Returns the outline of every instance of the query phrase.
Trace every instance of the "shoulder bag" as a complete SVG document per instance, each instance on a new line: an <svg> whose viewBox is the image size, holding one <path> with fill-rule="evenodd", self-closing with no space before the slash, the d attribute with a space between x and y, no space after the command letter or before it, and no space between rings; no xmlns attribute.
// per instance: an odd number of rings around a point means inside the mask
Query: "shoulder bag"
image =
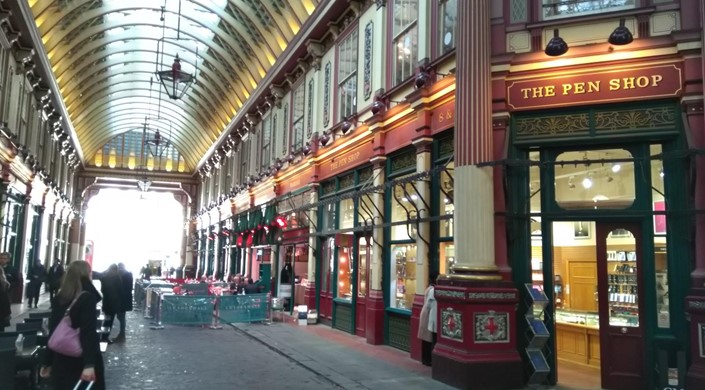
<svg viewBox="0 0 705 390"><path fill-rule="evenodd" d="M72 302L65 312L64 316L49 339L47 345L54 352L71 357L80 357L82 354L82 349L80 341L80 327L73 329L69 312L78 299L85 291L82 291Z"/></svg>

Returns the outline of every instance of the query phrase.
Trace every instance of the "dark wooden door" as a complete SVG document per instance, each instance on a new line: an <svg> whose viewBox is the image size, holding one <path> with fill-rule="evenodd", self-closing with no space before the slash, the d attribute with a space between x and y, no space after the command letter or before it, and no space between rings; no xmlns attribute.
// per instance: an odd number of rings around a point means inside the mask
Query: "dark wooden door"
<svg viewBox="0 0 705 390"><path fill-rule="evenodd" d="M320 267L320 284L319 317L328 321L332 321L333 302L334 292L334 286L331 284L336 281L333 277L334 263L334 240L332 237L321 240L323 246Z"/></svg>
<svg viewBox="0 0 705 390"><path fill-rule="evenodd" d="M598 292L600 319L601 371L602 387L606 389L639 390L646 388L645 376L643 299L644 293L642 286L643 274L641 251L642 240L640 225L635 223L598 223L596 225L596 245L598 268Z"/></svg>
<svg viewBox="0 0 705 390"><path fill-rule="evenodd" d="M357 286L356 290L355 333L361 337L365 337L366 333L366 305L369 282L369 267L372 253L371 240L371 232L364 235L356 235L356 242L357 246L356 279Z"/></svg>

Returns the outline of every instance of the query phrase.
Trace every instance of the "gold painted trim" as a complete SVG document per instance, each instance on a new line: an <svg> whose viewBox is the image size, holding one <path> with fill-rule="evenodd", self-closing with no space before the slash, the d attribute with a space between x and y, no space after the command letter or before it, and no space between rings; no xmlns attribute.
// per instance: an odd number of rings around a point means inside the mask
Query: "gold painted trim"
<svg viewBox="0 0 705 390"><path fill-rule="evenodd" d="M502 280L501 275L480 275L458 274L451 274L446 278L453 280L464 280L487 281L497 281Z"/></svg>
<svg viewBox="0 0 705 390"><path fill-rule="evenodd" d="M498 271L498 267L496 265L486 266L459 265L455 265L451 268L453 272L485 272Z"/></svg>

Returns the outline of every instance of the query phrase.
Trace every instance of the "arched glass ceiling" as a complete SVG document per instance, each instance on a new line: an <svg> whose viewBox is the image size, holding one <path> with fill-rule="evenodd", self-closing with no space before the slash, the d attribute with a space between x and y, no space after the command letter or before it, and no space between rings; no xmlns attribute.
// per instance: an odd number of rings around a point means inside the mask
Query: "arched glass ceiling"
<svg viewBox="0 0 705 390"><path fill-rule="evenodd" d="M159 123L171 123L171 142L183 156L188 167L192 169L225 129L312 12L320 0L28 0L36 23L85 159L91 160L96 152L117 135L135 128L148 117ZM183 71L196 75L196 81L181 100L169 100L154 72L169 69L177 53L181 61Z"/></svg>

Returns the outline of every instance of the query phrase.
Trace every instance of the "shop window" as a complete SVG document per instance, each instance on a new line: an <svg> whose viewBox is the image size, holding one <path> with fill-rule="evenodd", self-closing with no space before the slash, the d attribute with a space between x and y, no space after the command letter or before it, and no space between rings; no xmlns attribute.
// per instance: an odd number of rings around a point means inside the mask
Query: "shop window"
<svg viewBox="0 0 705 390"><path fill-rule="evenodd" d="M331 285L330 285L332 278L334 255L334 249L335 247L334 238L331 237L324 240L323 243L322 253L321 270L321 292L331 292Z"/></svg>
<svg viewBox="0 0 705 390"><path fill-rule="evenodd" d="M657 324L658 328L670 328L668 268L667 229L665 193L664 183L665 173L663 165L662 153L662 149L661 145L652 145L650 148L651 162L651 178L652 194L654 241L655 273Z"/></svg>
<svg viewBox="0 0 705 390"><path fill-rule="evenodd" d="M415 240L417 235L417 227L415 220L417 217L418 204L423 204L415 190L413 183L402 183L394 186L393 191L391 210L391 221L394 225L391 228L391 239L395 241L400 240ZM407 223L400 223L405 221Z"/></svg>
<svg viewBox="0 0 705 390"><path fill-rule="evenodd" d="M416 290L416 258L417 248L415 244L403 244L399 245L392 245L391 249L392 255L392 273L390 291L392 295L390 302L391 307L400 309L411 310L414 297Z"/></svg>
<svg viewBox="0 0 705 390"><path fill-rule="evenodd" d="M293 96L293 106L292 137L292 151L299 151L303 146L304 124L305 85L304 82L300 84L295 90Z"/></svg>
<svg viewBox="0 0 705 390"><path fill-rule="evenodd" d="M365 226L372 226L374 222L374 207L372 197L370 194L365 194L360 197L358 201L358 225Z"/></svg>
<svg viewBox="0 0 705 390"><path fill-rule="evenodd" d="M345 247L339 248L338 261L337 290L336 298L350 300L352 296L353 287L352 283L353 267L351 256L351 248Z"/></svg>
<svg viewBox="0 0 705 390"><path fill-rule="evenodd" d="M353 199L346 199L340 201L340 222L339 229L348 229L354 227L354 212L355 208Z"/></svg>
<svg viewBox="0 0 705 390"><path fill-rule="evenodd" d="M556 203L564 209L623 209L631 206L635 198L635 186L634 163L630 152L623 149L575 151L561 153L556 160L554 182Z"/></svg>
<svg viewBox="0 0 705 390"><path fill-rule="evenodd" d="M367 296L368 275L367 268L372 254L373 246L368 244L368 241L371 245L371 237L363 237L365 236L359 238L358 243L358 297L363 298Z"/></svg>
<svg viewBox="0 0 705 390"><path fill-rule="evenodd" d="M442 171L440 175L440 195L438 199L440 214L441 214L440 227L440 237L451 238L454 236L453 229L454 199L454 177L453 179L454 166L454 162L449 162L445 170Z"/></svg>
<svg viewBox="0 0 705 390"><path fill-rule="evenodd" d="M608 287L609 322L610 326L639 327L638 288L637 268L644 259L637 259L635 250L636 242L632 234L625 235L620 232L612 231L607 238L607 261Z"/></svg>
<svg viewBox="0 0 705 390"><path fill-rule="evenodd" d="M571 17L600 13L612 12L622 10L635 8L636 4L636 0L611 0L607 1L603 0L543 0L542 5L542 15L544 19L551 19Z"/></svg>
<svg viewBox="0 0 705 390"><path fill-rule="evenodd" d="M340 99L339 115L341 120L357 113L357 84L358 56L358 30L356 27L343 41L339 46L338 78L339 82L338 87Z"/></svg>
<svg viewBox="0 0 705 390"><path fill-rule="evenodd" d="M393 37L394 59L394 85L397 85L413 75L418 61L418 28L417 24L418 12L418 0L394 0L393 9Z"/></svg>
<svg viewBox="0 0 705 390"><path fill-rule="evenodd" d="M336 208L334 203L330 203L321 207L321 211L322 225L321 231L330 231L336 229Z"/></svg>
<svg viewBox="0 0 705 390"><path fill-rule="evenodd" d="M442 55L454 49L456 44L457 18L457 0L443 0L438 3L440 3L438 39L439 55Z"/></svg>
<svg viewBox="0 0 705 390"><path fill-rule="evenodd" d="M440 259L439 268L439 273L443 275L447 275L451 273L452 268L455 263L455 249L454 244L451 240L450 242L439 242L439 255Z"/></svg>

